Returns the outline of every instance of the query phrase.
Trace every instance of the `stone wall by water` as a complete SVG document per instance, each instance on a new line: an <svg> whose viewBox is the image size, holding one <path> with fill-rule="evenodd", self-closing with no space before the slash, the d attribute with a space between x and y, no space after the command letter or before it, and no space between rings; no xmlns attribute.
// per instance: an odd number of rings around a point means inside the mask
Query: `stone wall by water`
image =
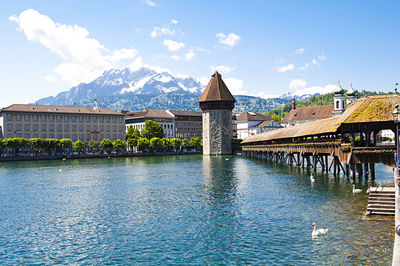
<svg viewBox="0 0 400 266"><path fill-rule="evenodd" d="M203 113L203 155L219 155L232 154L232 110L204 110Z"/></svg>

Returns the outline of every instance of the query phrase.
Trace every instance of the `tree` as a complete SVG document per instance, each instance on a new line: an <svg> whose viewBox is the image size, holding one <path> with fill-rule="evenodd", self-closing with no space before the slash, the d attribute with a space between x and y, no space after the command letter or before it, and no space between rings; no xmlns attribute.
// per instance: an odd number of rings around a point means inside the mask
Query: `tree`
<svg viewBox="0 0 400 266"><path fill-rule="evenodd" d="M142 150L149 147L149 143L150 144L148 139L146 138L139 138L137 141L137 147L141 150Z"/></svg>
<svg viewBox="0 0 400 266"><path fill-rule="evenodd" d="M274 114L270 117L273 119L278 121L279 123L281 121L281 117L279 115L275 114Z"/></svg>
<svg viewBox="0 0 400 266"><path fill-rule="evenodd" d="M186 138L185 137L182 141L182 146L186 146L185 147L189 146L189 140Z"/></svg>
<svg viewBox="0 0 400 266"><path fill-rule="evenodd" d="M89 143L88 144L89 148L93 149L98 147L99 144L98 143L96 140L89 140Z"/></svg>
<svg viewBox="0 0 400 266"><path fill-rule="evenodd" d="M133 150L133 149L136 145L137 147L137 141L139 141L135 138L129 138L127 141L127 145L132 152Z"/></svg>
<svg viewBox="0 0 400 266"><path fill-rule="evenodd" d="M201 146L201 142L200 138L194 137L195 138L191 138L190 143L191 145L197 149Z"/></svg>
<svg viewBox="0 0 400 266"><path fill-rule="evenodd" d="M4 147L3 141L4 140L0 139L0 158L2 155L2 150Z"/></svg>
<svg viewBox="0 0 400 266"><path fill-rule="evenodd" d="M157 149L161 148L161 139L157 137L153 137L150 141L149 145L153 150L157 150Z"/></svg>
<svg viewBox="0 0 400 266"><path fill-rule="evenodd" d="M80 140L77 140L73 145L74 150L79 152L79 153L85 148L85 144Z"/></svg>
<svg viewBox="0 0 400 266"><path fill-rule="evenodd" d="M181 145L181 140L178 138L172 138L171 140L171 144L174 148L175 146L175 152Z"/></svg>
<svg viewBox="0 0 400 266"><path fill-rule="evenodd" d="M62 139L58 142L60 142L60 146L64 149L68 149L73 147L73 143L71 139Z"/></svg>
<svg viewBox="0 0 400 266"><path fill-rule="evenodd" d="M104 139L100 142L99 147L103 150L104 150L108 152L113 148L113 145L110 139Z"/></svg>
<svg viewBox="0 0 400 266"><path fill-rule="evenodd" d="M128 138L133 138L134 130L132 125L128 125L130 126L127 128L126 136L126 140L130 139Z"/></svg>
<svg viewBox="0 0 400 266"><path fill-rule="evenodd" d="M132 138L137 139L139 139L141 136L140 132L136 127L133 133Z"/></svg>
<svg viewBox="0 0 400 266"><path fill-rule="evenodd" d="M167 150L171 147L171 143L170 139L166 138L162 138L161 141L161 147L162 149Z"/></svg>
<svg viewBox="0 0 400 266"><path fill-rule="evenodd" d="M54 150L55 149L60 146L60 141L57 139L48 139L44 140L46 141L46 146L48 154L52 153Z"/></svg>
<svg viewBox="0 0 400 266"><path fill-rule="evenodd" d="M113 144L113 148L116 149L125 149L126 145L126 142L125 141L120 139L116 139L112 144Z"/></svg>
<svg viewBox="0 0 400 266"><path fill-rule="evenodd" d="M162 128L161 124L155 121L149 120L147 120L141 133L141 136L146 138L149 139L153 138L154 137L163 138L164 136L163 128Z"/></svg>

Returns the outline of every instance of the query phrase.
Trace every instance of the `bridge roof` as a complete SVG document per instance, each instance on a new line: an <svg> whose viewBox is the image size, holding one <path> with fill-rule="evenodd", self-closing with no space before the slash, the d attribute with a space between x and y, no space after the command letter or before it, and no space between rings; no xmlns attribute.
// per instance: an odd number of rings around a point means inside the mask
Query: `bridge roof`
<svg viewBox="0 0 400 266"><path fill-rule="evenodd" d="M325 119L302 124L275 130L247 137L242 143L243 144L255 142L293 138L300 137L313 136L338 132L343 124L344 125L380 122L393 122L392 112L393 112L396 103L400 104L400 95L378 95L376 96L370 96L360 99L348 106L345 112L340 116Z"/></svg>
<svg viewBox="0 0 400 266"><path fill-rule="evenodd" d="M243 144L254 142L273 140L284 139L306 136L319 135L324 134L335 133L340 126L337 122L340 117L333 117L331 118L325 119L297 125L279 129L258 134L248 137L242 141L242 145Z"/></svg>

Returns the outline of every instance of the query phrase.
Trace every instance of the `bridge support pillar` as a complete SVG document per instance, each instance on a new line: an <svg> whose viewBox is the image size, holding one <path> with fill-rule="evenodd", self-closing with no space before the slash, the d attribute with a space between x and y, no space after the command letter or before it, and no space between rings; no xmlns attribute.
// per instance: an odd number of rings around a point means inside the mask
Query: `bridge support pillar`
<svg viewBox="0 0 400 266"><path fill-rule="evenodd" d="M362 177L363 169L362 164L356 164L357 177L359 180L363 178Z"/></svg>
<svg viewBox="0 0 400 266"><path fill-rule="evenodd" d="M364 163L364 179L367 181L369 178L369 170L368 163Z"/></svg>
<svg viewBox="0 0 400 266"><path fill-rule="evenodd" d="M374 163L370 163L369 166L369 180L371 181L375 180L375 167Z"/></svg>

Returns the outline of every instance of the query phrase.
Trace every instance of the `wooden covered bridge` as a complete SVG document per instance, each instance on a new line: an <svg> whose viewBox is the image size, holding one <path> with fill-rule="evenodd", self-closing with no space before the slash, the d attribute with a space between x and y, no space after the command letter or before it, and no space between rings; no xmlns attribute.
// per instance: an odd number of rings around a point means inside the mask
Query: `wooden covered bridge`
<svg viewBox="0 0 400 266"><path fill-rule="evenodd" d="M344 113L339 116L312 122L297 125L250 136L241 142L243 155L301 167L308 167L315 171L320 170L326 172L331 172L336 175L341 173L352 177L353 181L357 177L361 179L364 174L365 179L375 180L375 163L382 163L394 168L395 164L394 156L396 151L396 144L383 144L377 142L377 135L382 130L391 130L395 133L395 125L392 114L396 104L400 104L400 95L379 95L359 99L350 105Z"/></svg>

